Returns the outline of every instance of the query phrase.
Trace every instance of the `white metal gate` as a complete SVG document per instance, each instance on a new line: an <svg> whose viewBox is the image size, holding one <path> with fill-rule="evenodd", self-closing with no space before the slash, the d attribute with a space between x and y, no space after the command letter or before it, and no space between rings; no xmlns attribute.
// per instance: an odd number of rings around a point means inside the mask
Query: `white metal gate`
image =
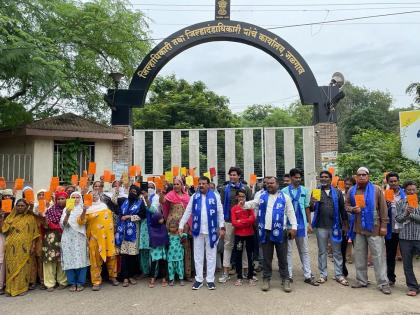
<svg viewBox="0 0 420 315"><path fill-rule="evenodd" d="M145 175L159 175L173 166L182 166L190 168L196 168L197 172L201 174L207 171L211 167L216 167L217 175L214 179L215 183L228 179L228 169L232 166L240 166L244 171L244 178L248 180L250 174L254 173L259 177L270 175L281 176L292 168L297 167L303 169L305 176L305 186L313 186L316 179L314 129L312 125L307 127L301 127L245 128L193 129L143 130L134 130L134 164L141 166Z"/></svg>

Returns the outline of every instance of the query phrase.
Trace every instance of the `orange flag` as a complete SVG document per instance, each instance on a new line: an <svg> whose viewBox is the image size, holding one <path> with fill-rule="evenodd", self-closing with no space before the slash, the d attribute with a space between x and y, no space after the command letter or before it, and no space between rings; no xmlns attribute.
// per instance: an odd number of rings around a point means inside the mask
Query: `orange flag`
<svg viewBox="0 0 420 315"><path fill-rule="evenodd" d="M194 177L193 179L194 187L197 188L199 184L199 177Z"/></svg>
<svg viewBox="0 0 420 315"><path fill-rule="evenodd" d="M385 192L385 197L386 201L391 202L395 201L394 200L394 190L390 189L386 189Z"/></svg>
<svg viewBox="0 0 420 315"><path fill-rule="evenodd" d="M172 169L172 173L173 177L175 177L179 176L179 166L173 166Z"/></svg>
<svg viewBox="0 0 420 315"><path fill-rule="evenodd" d="M59 177L52 177L50 183L50 190L51 192L55 192L59 185Z"/></svg>
<svg viewBox="0 0 420 315"><path fill-rule="evenodd" d="M77 186L78 184L78 176L79 175L75 174L71 176L71 183L73 186Z"/></svg>
<svg viewBox="0 0 420 315"><path fill-rule="evenodd" d="M129 177L135 177L137 173L136 167L137 166L133 165L129 167L128 174Z"/></svg>
<svg viewBox="0 0 420 315"><path fill-rule="evenodd" d="M418 206L418 198L417 194L412 194L414 195L407 195L407 201L409 206L413 208L417 208Z"/></svg>
<svg viewBox="0 0 420 315"><path fill-rule="evenodd" d="M44 198L47 203L49 203L51 201L51 197L52 195L50 191L48 191L44 193Z"/></svg>
<svg viewBox="0 0 420 315"><path fill-rule="evenodd" d="M91 194L85 194L84 197L84 204L87 208L88 207L92 206L93 200L93 195Z"/></svg>
<svg viewBox="0 0 420 315"><path fill-rule="evenodd" d="M195 175L195 168L189 168L189 175L194 177Z"/></svg>
<svg viewBox="0 0 420 315"><path fill-rule="evenodd" d="M362 194L357 194L359 195L355 195L355 200L356 206L360 208L364 208L366 206L365 201L364 195Z"/></svg>
<svg viewBox="0 0 420 315"><path fill-rule="evenodd" d="M83 189L87 188L88 181L88 177L81 177L80 179L79 186L82 190Z"/></svg>
<svg viewBox="0 0 420 315"><path fill-rule="evenodd" d="M155 177L154 181L156 185L156 188L160 190L164 190L162 189L164 188L162 179L159 177Z"/></svg>
<svg viewBox="0 0 420 315"><path fill-rule="evenodd" d="M141 176L141 167L139 165L135 165L136 172L136 176Z"/></svg>
<svg viewBox="0 0 420 315"><path fill-rule="evenodd" d="M109 170L104 170L104 173L103 178L104 182L106 182L110 183L111 181L111 171Z"/></svg>
<svg viewBox="0 0 420 315"><path fill-rule="evenodd" d="M255 174L250 174L250 180L249 185L255 185L257 181L257 175Z"/></svg>
<svg viewBox="0 0 420 315"><path fill-rule="evenodd" d="M27 189L26 191L25 189L24 196L25 200L29 203L33 203L34 201L34 194L32 190L31 189Z"/></svg>
<svg viewBox="0 0 420 315"><path fill-rule="evenodd" d="M332 179L331 185L336 188L338 184L339 178L339 176L334 176Z"/></svg>
<svg viewBox="0 0 420 315"><path fill-rule="evenodd" d="M12 209L12 199L4 199L3 201L2 199L1 207L2 205L2 210L7 213L10 213Z"/></svg>
<svg viewBox="0 0 420 315"><path fill-rule="evenodd" d="M22 190L24 185L24 179L20 178L17 178L15 181L15 190Z"/></svg>
<svg viewBox="0 0 420 315"><path fill-rule="evenodd" d="M89 162L88 169L88 174L90 175L94 175L96 172L96 162Z"/></svg>
<svg viewBox="0 0 420 315"><path fill-rule="evenodd" d="M4 178L5 177L0 177L0 189L6 189L6 182Z"/></svg>
<svg viewBox="0 0 420 315"><path fill-rule="evenodd" d="M39 200L38 203L38 210L40 214L43 214L46 210L46 201L42 199L43 200Z"/></svg>
<svg viewBox="0 0 420 315"><path fill-rule="evenodd" d="M335 176L335 168L333 167L329 167L328 170L329 174L330 172L333 177Z"/></svg>

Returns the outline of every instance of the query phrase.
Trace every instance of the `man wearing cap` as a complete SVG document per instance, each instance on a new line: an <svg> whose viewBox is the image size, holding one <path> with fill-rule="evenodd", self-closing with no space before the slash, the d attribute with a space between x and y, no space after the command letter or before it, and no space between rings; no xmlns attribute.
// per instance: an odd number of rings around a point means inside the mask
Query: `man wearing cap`
<svg viewBox="0 0 420 315"><path fill-rule="evenodd" d="M386 202L382 191L379 186L374 185L370 182L369 171L366 167L360 167L357 171L357 183L348 192L346 198L346 211L351 214L349 235L354 242L354 260L356 271L356 281L351 288L367 288L368 280L367 270L368 248L369 247L373 260L375 275L378 287L384 294L391 294L387 273L384 239L387 233L388 216Z"/></svg>

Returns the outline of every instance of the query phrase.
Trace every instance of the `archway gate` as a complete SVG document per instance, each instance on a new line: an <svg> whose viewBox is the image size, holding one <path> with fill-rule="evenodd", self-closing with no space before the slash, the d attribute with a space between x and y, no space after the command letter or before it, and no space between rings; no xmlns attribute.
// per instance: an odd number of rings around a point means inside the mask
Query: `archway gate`
<svg viewBox="0 0 420 315"><path fill-rule="evenodd" d="M210 167L215 167L217 175L213 180L217 183L222 183L229 178L227 172L230 166L240 166L244 171L244 178L248 180L250 174L255 173L259 178L268 175L281 176L294 167L302 168L305 175L305 185L309 187L314 186L316 176L315 155L314 126L306 127L239 128L215 129L176 129L154 130L134 130L133 150L134 154L134 164L141 166L145 176L160 175L166 170L170 170L172 166L183 166L189 168L196 168L196 174L201 174L208 171Z"/></svg>

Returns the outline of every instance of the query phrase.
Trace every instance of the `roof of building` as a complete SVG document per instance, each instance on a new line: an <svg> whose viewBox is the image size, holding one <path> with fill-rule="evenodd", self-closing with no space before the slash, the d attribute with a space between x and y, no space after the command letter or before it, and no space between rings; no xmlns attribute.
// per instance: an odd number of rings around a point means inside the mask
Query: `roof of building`
<svg viewBox="0 0 420 315"><path fill-rule="evenodd" d="M71 113L66 113L61 115L47 118L35 121L15 130L6 130L0 131L4 136L11 135L39 136L46 137L80 138L89 139L97 139L120 140L124 140L124 132L116 128L105 125Z"/></svg>

